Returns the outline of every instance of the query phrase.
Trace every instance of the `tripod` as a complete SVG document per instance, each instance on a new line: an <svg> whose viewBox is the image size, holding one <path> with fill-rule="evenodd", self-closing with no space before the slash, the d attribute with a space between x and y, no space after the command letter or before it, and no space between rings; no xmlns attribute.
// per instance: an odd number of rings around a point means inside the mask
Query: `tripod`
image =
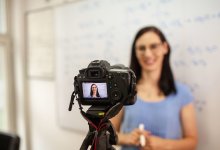
<svg viewBox="0 0 220 150"><path fill-rule="evenodd" d="M116 145L117 141L117 135L109 119L113 117L117 114L119 113L123 106L123 102L119 102L112 106L92 106L88 109L86 113L81 109L83 109L80 102L78 101L81 114L86 121L88 122L89 126L89 130L80 148L80 150L87 150L90 145L92 145L91 146L90 150L115 150L115 148L111 145ZM69 107L69 111L71 111L75 94L75 92L73 92L71 100Z"/></svg>
<svg viewBox="0 0 220 150"><path fill-rule="evenodd" d="M87 150L90 144L91 145L92 145L91 149L94 150L116 150L111 146L114 145L115 145L117 140L117 136L115 132L113 127L112 126L111 122L108 120L104 122L102 122L102 120L97 119L100 121L95 121L92 124L90 121L89 126L89 131L81 146L80 150ZM95 126L95 122L99 123L97 124Z"/></svg>

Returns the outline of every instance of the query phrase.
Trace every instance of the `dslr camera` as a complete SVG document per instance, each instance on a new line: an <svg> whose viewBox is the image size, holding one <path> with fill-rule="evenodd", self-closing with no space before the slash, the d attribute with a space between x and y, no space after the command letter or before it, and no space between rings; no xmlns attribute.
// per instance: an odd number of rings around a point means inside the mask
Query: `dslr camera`
<svg viewBox="0 0 220 150"><path fill-rule="evenodd" d="M109 119L117 115L124 105L133 105L136 101L136 76L132 70L120 64L112 66L105 60L94 60L89 64L87 68L79 70L79 74L74 78L74 90L71 96L69 107L70 112L74 103L75 96L78 102L80 111L82 116L88 122L89 126L89 131L81 146L80 150L88 149L89 145L91 145L91 149L104 150L113 150L115 149L111 146L117 144L117 135ZM82 105L92 105L85 113L82 106Z"/></svg>
<svg viewBox="0 0 220 150"><path fill-rule="evenodd" d="M103 60L94 60L87 66L89 67L79 70L79 74L75 77L74 82L75 92L78 93L78 100L82 105L103 106L112 106L119 102L123 103L123 105L131 105L135 103L136 101L136 77L133 71L127 67L124 66L120 64L118 65L110 66L110 65L107 61Z"/></svg>

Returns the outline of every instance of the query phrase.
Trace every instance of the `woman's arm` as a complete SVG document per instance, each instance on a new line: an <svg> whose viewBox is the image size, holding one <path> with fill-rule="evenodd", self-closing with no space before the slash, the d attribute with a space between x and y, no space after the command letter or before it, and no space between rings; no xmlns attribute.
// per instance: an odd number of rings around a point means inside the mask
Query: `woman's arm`
<svg viewBox="0 0 220 150"><path fill-rule="evenodd" d="M114 117L110 119L110 120L114 127L116 131L117 132L121 131L120 130L121 123L123 119L124 112L124 108L122 108L118 114Z"/></svg>
<svg viewBox="0 0 220 150"><path fill-rule="evenodd" d="M197 133L196 120L194 107L192 103L188 104L189 105L184 106L181 112L181 120L182 124L183 138L179 140L175 140L163 139L159 137L153 136L152 135L149 139L152 150L192 150L196 149L197 141L198 140Z"/></svg>

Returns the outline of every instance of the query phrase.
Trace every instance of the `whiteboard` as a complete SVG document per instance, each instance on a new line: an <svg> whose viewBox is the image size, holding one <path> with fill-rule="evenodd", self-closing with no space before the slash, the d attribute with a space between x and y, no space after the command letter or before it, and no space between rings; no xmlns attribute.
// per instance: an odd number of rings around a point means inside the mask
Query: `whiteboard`
<svg viewBox="0 0 220 150"><path fill-rule="evenodd" d="M85 0L62 6L55 8L55 31L56 65L57 96L59 107L58 113L60 125L63 127L85 132L88 130L87 122L81 118L77 107L71 112L67 111L68 106L71 93L73 89L73 80L79 69L84 68L93 60L98 59L104 59L108 61L112 64L119 63L129 66L131 44L135 34L142 27L148 25L157 25L165 34L172 47L171 58L171 63L176 79L186 83L191 89L195 98L195 102L199 132L199 150L205 150L209 149L216 150L220 148L220 144L218 140L220 133L219 129L220 121L218 114L220 114L220 93L218 89L220 88L220 67L219 63L220 51L220 1L218 0L160 0L95 0Z"/></svg>

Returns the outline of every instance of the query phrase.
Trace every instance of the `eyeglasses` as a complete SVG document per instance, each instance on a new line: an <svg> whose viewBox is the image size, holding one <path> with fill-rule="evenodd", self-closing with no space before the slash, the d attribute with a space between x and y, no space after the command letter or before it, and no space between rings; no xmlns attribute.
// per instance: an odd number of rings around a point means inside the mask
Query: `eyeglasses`
<svg viewBox="0 0 220 150"><path fill-rule="evenodd" d="M137 46L136 49L137 50L142 53L144 53L146 49L148 49L152 51L153 52L159 52L157 51L161 49L160 48L163 43L154 43L150 45L149 44L148 48L144 45Z"/></svg>

